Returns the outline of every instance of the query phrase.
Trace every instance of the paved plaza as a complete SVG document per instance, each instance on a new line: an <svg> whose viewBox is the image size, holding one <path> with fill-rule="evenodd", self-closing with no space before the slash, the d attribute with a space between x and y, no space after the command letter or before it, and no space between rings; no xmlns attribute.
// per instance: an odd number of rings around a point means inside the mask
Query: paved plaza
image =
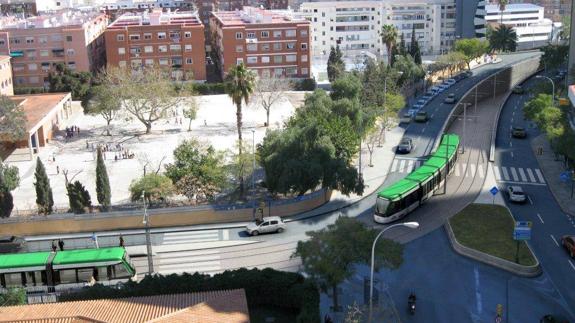
<svg viewBox="0 0 575 323"><path fill-rule="evenodd" d="M235 107L227 95L197 96L198 109L197 118L191 123L191 131L187 132L189 120L183 117L182 112L183 104L177 107L173 115L154 123L151 134L145 135L145 126L136 120L130 120L129 115L123 115L111 123L111 136L106 136L106 123L102 117L84 115L78 106L79 111L66 126L77 126L81 131L66 141L64 130L45 147L42 147L38 155L45 165L52 186L55 208L60 211L68 209L68 199L65 188L65 172L69 181L78 180L84 184L91 194L93 204L97 205L95 188L96 148L100 145L108 145L109 151L105 153L106 163L112 191L112 204L129 203L129 186L132 181L142 176L145 168L147 172L154 172L159 168L163 170L164 165L173 161L172 151L185 139L196 138L221 150L235 151L237 136ZM20 169L21 184L13 193L15 207L12 215L31 213L36 210L34 182L34 162L29 160L28 150L17 152L6 161ZM256 144L263 140L266 130L266 112L256 101L243 108L243 139L251 142L253 129ZM278 129L294 113L295 107L303 102L304 92L289 92L283 100L272 107L270 117L270 129ZM130 159L122 159L123 152L134 157Z"/></svg>

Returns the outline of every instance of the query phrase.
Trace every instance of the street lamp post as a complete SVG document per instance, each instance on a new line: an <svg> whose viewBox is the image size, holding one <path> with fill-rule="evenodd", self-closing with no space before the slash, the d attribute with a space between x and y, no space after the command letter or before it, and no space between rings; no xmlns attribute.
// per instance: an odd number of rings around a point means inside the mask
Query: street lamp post
<svg viewBox="0 0 575 323"><path fill-rule="evenodd" d="M373 321L372 320L373 298L373 285L374 273L375 251L375 247L378 240L385 232L395 227L404 226L413 229L419 228L419 222L407 222L405 223L400 223L392 225L383 229L376 237L372 245L371 258L370 278L369 311L369 322Z"/></svg>
<svg viewBox="0 0 575 323"><path fill-rule="evenodd" d="M255 164L256 166L255 159L255 131L256 130L252 129L252 163L253 161L252 168L252 181L253 207L253 220L255 221L255 213L256 208L255 197Z"/></svg>
<svg viewBox="0 0 575 323"><path fill-rule="evenodd" d="M462 103L464 108L463 115L464 113L463 122L463 133L462 140L463 142L461 146L462 148L462 153L465 153L466 135L466 121L467 117L466 110L468 105L471 105L471 103L464 102L466 103Z"/></svg>
<svg viewBox="0 0 575 323"><path fill-rule="evenodd" d="M145 197L145 191L142 191L142 197L144 214L143 223L145 226L146 246L147 250L148 270L148 275L150 275L154 273L152 254L151 240L150 235L149 220L149 216L147 212L146 202Z"/></svg>
<svg viewBox="0 0 575 323"><path fill-rule="evenodd" d="M552 99L554 103L555 101L555 84L553 80L549 77L541 75L538 75L534 78L538 79L542 79L544 78L550 81L552 85Z"/></svg>

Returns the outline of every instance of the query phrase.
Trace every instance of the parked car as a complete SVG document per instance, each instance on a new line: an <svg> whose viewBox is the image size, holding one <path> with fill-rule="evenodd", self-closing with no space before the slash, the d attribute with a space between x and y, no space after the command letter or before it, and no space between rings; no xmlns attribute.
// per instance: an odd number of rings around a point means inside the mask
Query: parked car
<svg viewBox="0 0 575 323"><path fill-rule="evenodd" d="M286 225L279 216L274 216L272 217L263 217L263 219L249 224L247 225L246 230L250 235L255 236L264 233L276 233L274 232L280 233L284 231L286 227Z"/></svg>
<svg viewBox="0 0 575 323"><path fill-rule="evenodd" d="M438 86L444 90L448 89L451 85L447 83L443 83Z"/></svg>
<svg viewBox="0 0 575 323"><path fill-rule="evenodd" d="M396 151L399 153L406 153L406 154L411 152L413 148L414 148L412 139L408 137L404 137L401 141L397 147Z"/></svg>
<svg viewBox="0 0 575 323"><path fill-rule="evenodd" d="M527 198L527 197L522 188L523 187L517 186L509 186L507 187L507 191L509 198L510 202L522 203L526 202Z"/></svg>
<svg viewBox="0 0 575 323"><path fill-rule="evenodd" d="M2 236L4 237L0 237L0 254L5 253L16 253L20 251L25 248L26 242L23 238L14 236Z"/></svg>
<svg viewBox="0 0 575 323"><path fill-rule="evenodd" d="M453 104L456 102L455 94L454 93L450 93L444 100L444 103Z"/></svg>
<svg viewBox="0 0 575 323"><path fill-rule="evenodd" d="M569 253L570 257L575 258L575 236L572 236L566 235L562 237L561 240L563 246L567 251Z"/></svg>
<svg viewBox="0 0 575 323"><path fill-rule="evenodd" d="M522 86L518 85L513 88L512 93L517 94L523 94L524 92L524 88Z"/></svg>
<svg viewBox="0 0 575 323"><path fill-rule="evenodd" d="M444 89L438 86L434 86L430 89L432 90L436 92L436 93L440 93L444 91Z"/></svg>
<svg viewBox="0 0 575 323"><path fill-rule="evenodd" d="M427 94L421 97L423 98L420 99L427 101L425 102L429 102L432 98L433 99L434 96L432 95L427 95Z"/></svg>
<svg viewBox="0 0 575 323"><path fill-rule="evenodd" d="M445 82L451 85L455 84L456 82L457 84L457 80L455 78L451 78L445 81Z"/></svg>
<svg viewBox="0 0 575 323"><path fill-rule="evenodd" d="M414 104L410 110L414 110L417 111L424 107L425 106L424 102L423 104L419 102L418 102Z"/></svg>
<svg viewBox="0 0 575 323"><path fill-rule="evenodd" d="M569 321L564 318L560 317L555 315L547 314L540 319L540 323L569 323Z"/></svg>
<svg viewBox="0 0 575 323"><path fill-rule="evenodd" d="M400 117L399 122L402 123L410 123L412 119L412 114L408 113L405 113Z"/></svg>
<svg viewBox="0 0 575 323"><path fill-rule="evenodd" d="M428 117L427 112L423 111L418 111L414 118L414 120L417 122L426 122L428 121Z"/></svg>
<svg viewBox="0 0 575 323"><path fill-rule="evenodd" d="M428 96L435 97L437 94L437 92L431 89L427 91L425 95Z"/></svg>
<svg viewBox="0 0 575 323"><path fill-rule="evenodd" d="M517 138L526 138L527 134L525 128L523 127L517 126L513 126L511 131L512 137Z"/></svg>

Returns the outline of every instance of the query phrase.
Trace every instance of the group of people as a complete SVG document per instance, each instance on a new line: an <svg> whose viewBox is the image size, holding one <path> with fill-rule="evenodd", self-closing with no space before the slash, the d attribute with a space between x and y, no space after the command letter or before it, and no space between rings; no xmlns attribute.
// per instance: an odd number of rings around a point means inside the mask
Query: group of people
<svg viewBox="0 0 575 323"><path fill-rule="evenodd" d="M64 243L62 239L60 239L56 242L55 240L52 241L52 245L51 247L53 252L56 252L58 249L59 246L60 251L64 251Z"/></svg>
<svg viewBox="0 0 575 323"><path fill-rule="evenodd" d="M73 137L75 133L79 135L80 133L80 128L77 126L73 125L69 127L67 127L65 128L66 134L66 139L71 138Z"/></svg>
<svg viewBox="0 0 575 323"><path fill-rule="evenodd" d="M112 144L97 144L95 147L93 142L91 145L93 152L97 149L103 152L103 158L106 159L106 152L114 152L114 160L117 161L123 159L131 159L135 158L135 153L132 152L124 147L124 145L120 143ZM86 141L87 148L90 147L90 144Z"/></svg>

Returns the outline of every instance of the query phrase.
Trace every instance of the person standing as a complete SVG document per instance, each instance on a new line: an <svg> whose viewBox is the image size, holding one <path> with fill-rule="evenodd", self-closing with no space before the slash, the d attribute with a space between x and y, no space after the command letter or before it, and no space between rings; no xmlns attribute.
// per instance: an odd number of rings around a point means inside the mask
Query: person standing
<svg viewBox="0 0 575 323"><path fill-rule="evenodd" d="M62 239L59 239L58 244L60 251L64 251L64 243Z"/></svg>
<svg viewBox="0 0 575 323"><path fill-rule="evenodd" d="M119 240L119 245L120 247L124 247L124 239L122 235L120 235Z"/></svg>
<svg viewBox="0 0 575 323"><path fill-rule="evenodd" d="M51 247L53 252L56 252L57 250L56 242L53 240L52 241L52 245Z"/></svg>

